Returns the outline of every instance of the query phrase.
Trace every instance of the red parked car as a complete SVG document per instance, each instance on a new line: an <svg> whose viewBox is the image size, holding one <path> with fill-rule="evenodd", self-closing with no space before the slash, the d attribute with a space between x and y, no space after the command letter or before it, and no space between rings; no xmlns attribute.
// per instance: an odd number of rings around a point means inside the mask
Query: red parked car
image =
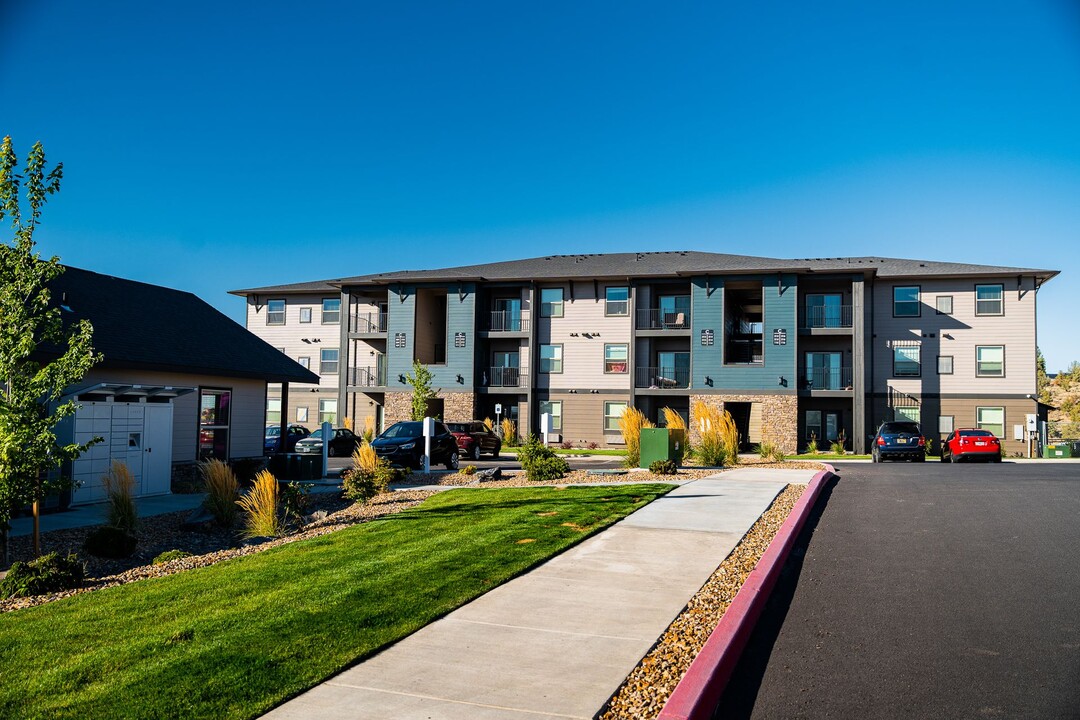
<svg viewBox="0 0 1080 720"><path fill-rule="evenodd" d="M1000 440L989 431L981 429L958 429L948 435L942 446L941 462L958 462L965 459L981 459L990 462L1001 462L1002 456Z"/></svg>
<svg viewBox="0 0 1080 720"><path fill-rule="evenodd" d="M447 422L446 425L457 441L460 454L473 460L479 460L481 453L490 453L493 458L499 458L502 443L501 438L481 422L473 421L469 422Z"/></svg>

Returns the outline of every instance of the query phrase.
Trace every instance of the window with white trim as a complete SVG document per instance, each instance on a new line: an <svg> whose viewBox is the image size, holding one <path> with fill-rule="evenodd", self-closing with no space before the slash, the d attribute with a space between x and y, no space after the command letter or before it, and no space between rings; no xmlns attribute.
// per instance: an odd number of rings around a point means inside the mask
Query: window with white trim
<svg viewBox="0 0 1080 720"><path fill-rule="evenodd" d="M306 406L296 407L296 422L308 422L308 409Z"/></svg>
<svg viewBox="0 0 1080 720"><path fill-rule="evenodd" d="M542 288L540 291L540 317L564 317L564 293L563 288Z"/></svg>
<svg viewBox="0 0 1080 720"><path fill-rule="evenodd" d="M954 431L954 416L944 416L939 416L939 434L948 435Z"/></svg>
<svg viewBox="0 0 1080 720"><path fill-rule="evenodd" d="M628 372L628 344L604 344L604 373L609 374L623 374Z"/></svg>
<svg viewBox="0 0 1080 720"><path fill-rule="evenodd" d="M949 315L953 314L953 296L949 295L936 296L936 314L945 314Z"/></svg>
<svg viewBox="0 0 1080 720"><path fill-rule="evenodd" d="M908 421L921 424L921 411L920 407L914 406L893 407L894 413L894 419L898 421Z"/></svg>
<svg viewBox="0 0 1080 720"><path fill-rule="evenodd" d="M991 432L1000 439L1004 436L1005 418L1005 407L976 407L976 426L980 429L987 430Z"/></svg>
<svg viewBox="0 0 1080 720"><path fill-rule="evenodd" d="M608 432L616 432L620 431L620 419L627 409L628 403L624 401L609 401L604 403L604 430Z"/></svg>
<svg viewBox="0 0 1080 720"><path fill-rule="evenodd" d="M319 421L320 425L324 422L329 422L332 426L336 424L338 404L337 399L319 399Z"/></svg>
<svg viewBox="0 0 1080 720"><path fill-rule="evenodd" d="M1005 373L1005 363L1004 346L976 346L976 375L979 377L1004 377Z"/></svg>
<svg viewBox="0 0 1080 720"><path fill-rule="evenodd" d="M556 374L563 372L563 344L543 344L539 346L540 354L540 360L539 373Z"/></svg>
<svg viewBox="0 0 1080 720"><path fill-rule="evenodd" d="M339 350L335 348L333 349L322 349L320 353L320 375L329 375L338 374L339 370Z"/></svg>
<svg viewBox="0 0 1080 720"><path fill-rule="evenodd" d="M267 325L286 325L286 301L282 299L267 300Z"/></svg>
<svg viewBox="0 0 1080 720"><path fill-rule="evenodd" d="M281 419L281 399L268 399L267 404L266 419L267 423L280 423Z"/></svg>
<svg viewBox="0 0 1080 720"><path fill-rule="evenodd" d="M312 307L301 307L299 310L299 323L312 323Z"/></svg>
<svg viewBox="0 0 1080 720"><path fill-rule="evenodd" d="M561 416L562 406L562 401L539 401L539 410L540 414L549 413L551 416L551 430L556 433L561 433L562 429Z"/></svg>
<svg viewBox="0 0 1080 720"><path fill-rule="evenodd" d="M624 286L617 287L607 287L605 290L605 316L627 316L629 313L629 288Z"/></svg>
<svg viewBox="0 0 1080 720"><path fill-rule="evenodd" d="M310 357L304 356L300 356L297 360L302 367L306 369L310 369Z"/></svg>
<svg viewBox="0 0 1080 720"><path fill-rule="evenodd" d="M988 315L991 316L999 316L1004 314L1004 296L1003 285L999 284L975 285L976 307L975 315L980 316Z"/></svg>
<svg viewBox="0 0 1080 720"><path fill-rule="evenodd" d="M322 311L321 324L339 324L340 320L340 316L341 298L327 298L322 300Z"/></svg>
<svg viewBox="0 0 1080 720"><path fill-rule="evenodd" d="M953 356L938 356L937 361L937 373L940 375L950 375L954 373L954 367Z"/></svg>

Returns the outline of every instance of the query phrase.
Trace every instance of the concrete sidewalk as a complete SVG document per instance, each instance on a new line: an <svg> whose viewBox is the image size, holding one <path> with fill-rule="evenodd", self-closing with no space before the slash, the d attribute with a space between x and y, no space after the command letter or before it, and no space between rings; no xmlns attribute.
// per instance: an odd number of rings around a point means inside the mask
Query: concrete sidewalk
<svg viewBox="0 0 1080 720"><path fill-rule="evenodd" d="M266 717L281 720L296 718L422 718L439 720L549 717L592 718L675 617L787 483L809 483L813 471L743 469L685 484L602 532L527 573L495 589L269 713Z"/></svg>
<svg viewBox="0 0 1080 720"><path fill-rule="evenodd" d="M40 518L40 527L42 533L58 530L100 525L105 522L106 512L105 502L86 505L82 505L64 511L42 514ZM205 494L169 494L135 499L138 517L146 517L184 510L192 510L202 504ZM24 516L12 520L10 537L32 534L33 521L32 517Z"/></svg>

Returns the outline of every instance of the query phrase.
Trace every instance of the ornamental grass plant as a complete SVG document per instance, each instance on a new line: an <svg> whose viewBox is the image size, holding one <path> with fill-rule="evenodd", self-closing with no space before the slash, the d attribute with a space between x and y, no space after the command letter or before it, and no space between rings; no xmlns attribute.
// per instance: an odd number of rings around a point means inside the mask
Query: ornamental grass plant
<svg viewBox="0 0 1080 720"><path fill-rule="evenodd" d="M637 467L640 459L640 433L642 428L650 428L655 427L640 410L634 407L628 406L623 412L618 421L619 427L626 450L626 457L623 463L628 467Z"/></svg>
<svg viewBox="0 0 1080 720"><path fill-rule="evenodd" d="M508 418L504 418L500 424L503 436L503 443L508 447L518 447L519 441L516 425L513 421Z"/></svg>
<svg viewBox="0 0 1080 720"><path fill-rule="evenodd" d="M232 468L226 463L216 458L199 464L199 470L202 475L207 494L204 504L219 525L226 528L232 526L237 513L237 501L239 497L239 482Z"/></svg>
<svg viewBox="0 0 1080 720"><path fill-rule="evenodd" d="M691 454L691 448L689 438L689 432L685 418L677 411L669 407L664 407L662 411L665 421L665 426L670 429L677 430L682 430L684 435L684 442L680 449L680 453L678 458L676 458L676 462L681 464L683 458Z"/></svg>
<svg viewBox="0 0 1080 720"><path fill-rule="evenodd" d="M109 471L102 477L103 485L107 498L106 512L107 516L106 524L128 533L133 533L137 524L137 512L134 500L135 479L127 465L120 460L113 460Z"/></svg>
<svg viewBox="0 0 1080 720"><path fill-rule="evenodd" d="M277 479L268 470L261 470L256 476L253 486L248 493L236 502L245 513L243 534L244 538L269 537L280 537L284 531L284 524L279 511L279 489Z"/></svg>
<svg viewBox="0 0 1080 720"><path fill-rule="evenodd" d="M738 464L739 433L734 421L728 412L708 403L697 401L692 405L692 417L699 430L699 440L694 450L695 456L704 466L733 466Z"/></svg>

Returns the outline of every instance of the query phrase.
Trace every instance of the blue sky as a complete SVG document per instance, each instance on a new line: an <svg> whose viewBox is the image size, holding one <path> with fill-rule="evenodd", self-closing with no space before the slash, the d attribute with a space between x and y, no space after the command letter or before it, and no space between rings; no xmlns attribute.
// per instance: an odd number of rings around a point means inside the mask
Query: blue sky
<svg viewBox="0 0 1080 720"><path fill-rule="evenodd" d="M12 134L21 155L40 138L50 159L65 161L64 189L47 208L38 244L72 265L193 291L238 320L243 301L225 294L228 289L407 268L430 268L556 253L689 249L786 257L879 255L1051 268L1065 271L1039 292L1040 342L1052 371L1080 358L1076 314L1080 293L1073 271L1080 249L1080 3L1062 1L853 3L221 3L50 2L0 3L0 134Z"/></svg>

